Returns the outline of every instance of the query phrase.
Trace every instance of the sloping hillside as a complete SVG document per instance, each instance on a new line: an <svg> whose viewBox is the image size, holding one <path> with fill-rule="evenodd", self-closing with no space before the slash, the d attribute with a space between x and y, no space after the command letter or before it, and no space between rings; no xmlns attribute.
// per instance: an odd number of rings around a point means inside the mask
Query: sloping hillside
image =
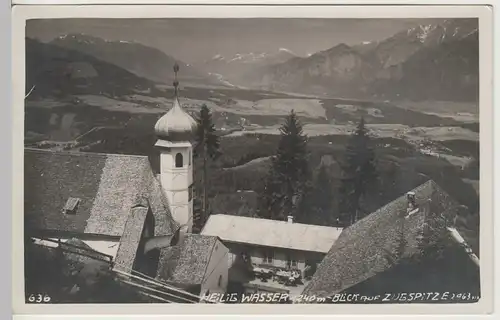
<svg viewBox="0 0 500 320"><path fill-rule="evenodd" d="M79 94L93 94L117 96L143 91L154 90L154 82L140 77L117 66L80 52L63 48L50 44L43 43L27 38L26 43L26 93L36 86L28 98L55 96L61 97Z"/></svg>
<svg viewBox="0 0 500 320"><path fill-rule="evenodd" d="M176 62L180 65L181 70L180 79L184 84L189 83L220 85L221 83L215 77L211 77L205 72L197 70L194 67L166 54L160 50L136 42L120 41L109 41L93 36L81 34L71 34L60 36L52 41L51 44L61 47L81 52L92 56L106 62L114 64L124 69L137 75L157 82L171 84L174 75L172 67Z"/></svg>
<svg viewBox="0 0 500 320"><path fill-rule="evenodd" d="M441 100L476 101L478 97L479 85L479 57L478 32L476 31L465 38L443 43L437 46L424 48L413 55L406 61L394 68L393 76L388 79L381 79L374 83L371 88L372 92L387 98L394 98L401 96L415 100L428 100L432 99Z"/></svg>
<svg viewBox="0 0 500 320"><path fill-rule="evenodd" d="M305 92L321 95L328 94L337 94L346 97L351 97L356 95L358 91L363 91L363 84L374 78L376 71L371 63L366 60L361 54L352 48L344 44L341 44L325 51L319 52L307 58L293 58L283 63L264 68L258 69L247 75L246 80L253 86L274 90ZM352 87L353 83L361 85Z"/></svg>

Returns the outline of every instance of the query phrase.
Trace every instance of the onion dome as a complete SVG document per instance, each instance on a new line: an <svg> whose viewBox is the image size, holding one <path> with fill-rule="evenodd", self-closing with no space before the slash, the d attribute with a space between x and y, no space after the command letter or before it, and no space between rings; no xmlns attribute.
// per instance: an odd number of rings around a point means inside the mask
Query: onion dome
<svg viewBox="0 0 500 320"><path fill-rule="evenodd" d="M178 88L177 73L180 67L176 64L174 65L175 79L173 84L175 94L173 104L173 108L170 110L158 120L155 126L155 132L158 138L170 141L187 141L191 140L196 129L197 123L187 112L183 110L179 102L178 95Z"/></svg>

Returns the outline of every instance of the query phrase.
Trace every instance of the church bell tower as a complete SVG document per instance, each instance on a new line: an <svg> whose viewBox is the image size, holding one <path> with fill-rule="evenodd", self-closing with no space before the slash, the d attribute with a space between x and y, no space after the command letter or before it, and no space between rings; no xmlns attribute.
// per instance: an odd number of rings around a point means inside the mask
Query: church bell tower
<svg viewBox="0 0 500 320"><path fill-rule="evenodd" d="M168 199L171 213L174 218L179 224L187 227L188 232L192 232L193 218L193 171L192 167L193 149L193 139L197 124L195 120L186 112L182 108L179 102L179 83L177 79L177 74L179 70L178 64L174 64L174 71L175 77L173 82L174 90L174 94L173 107L164 115L158 120L155 126L155 132L158 139L155 145L160 151L160 179L162 187Z"/></svg>

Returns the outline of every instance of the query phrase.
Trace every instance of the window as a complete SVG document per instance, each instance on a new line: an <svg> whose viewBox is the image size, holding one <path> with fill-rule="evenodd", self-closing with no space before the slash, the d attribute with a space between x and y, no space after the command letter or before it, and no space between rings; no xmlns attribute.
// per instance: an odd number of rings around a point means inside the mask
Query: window
<svg viewBox="0 0 500 320"><path fill-rule="evenodd" d="M191 165L192 156L191 151L190 149L188 152L188 165Z"/></svg>
<svg viewBox="0 0 500 320"><path fill-rule="evenodd" d="M218 286L221 287L222 283L222 275L220 275L218 281Z"/></svg>
<svg viewBox="0 0 500 320"><path fill-rule="evenodd" d="M175 157L175 167L178 168L183 167L183 157L181 153L177 153Z"/></svg>
<svg viewBox="0 0 500 320"><path fill-rule="evenodd" d="M288 261L288 265L289 263L290 267L294 268L297 267L298 263L297 260L295 260L291 258Z"/></svg>
<svg viewBox="0 0 500 320"><path fill-rule="evenodd" d="M273 264L273 252L270 250L265 250L263 256L263 263L268 264Z"/></svg>
<svg viewBox="0 0 500 320"><path fill-rule="evenodd" d="M246 252L242 252L241 255L242 260L246 263L251 263L251 260L249 254Z"/></svg>

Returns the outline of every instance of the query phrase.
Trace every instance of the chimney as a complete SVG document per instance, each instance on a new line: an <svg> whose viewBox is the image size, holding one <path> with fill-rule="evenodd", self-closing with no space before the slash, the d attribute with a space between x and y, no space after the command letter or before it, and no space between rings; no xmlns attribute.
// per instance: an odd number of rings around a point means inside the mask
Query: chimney
<svg viewBox="0 0 500 320"><path fill-rule="evenodd" d="M82 199L78 198L69 197L62 210L64 214L73 215L74 215L77 213L78 207Z"/></svg>
<svg viewBox="0 0 500 320"><path fill-rule="evenodd" d="M287 217L287 222L289 223L293 223L293 217L294 216L290 215L288 216Z"/></svg>
<svg viewBox="0 0 500 320"><path fill-rule="evenodd" d="M406 217L408 217L418 212L419 210L419 209L416 203L415 197L415 193L413 192L409 192L405 195L407 195L407 200L408 204L407 209L407 213Z"/></svg>

